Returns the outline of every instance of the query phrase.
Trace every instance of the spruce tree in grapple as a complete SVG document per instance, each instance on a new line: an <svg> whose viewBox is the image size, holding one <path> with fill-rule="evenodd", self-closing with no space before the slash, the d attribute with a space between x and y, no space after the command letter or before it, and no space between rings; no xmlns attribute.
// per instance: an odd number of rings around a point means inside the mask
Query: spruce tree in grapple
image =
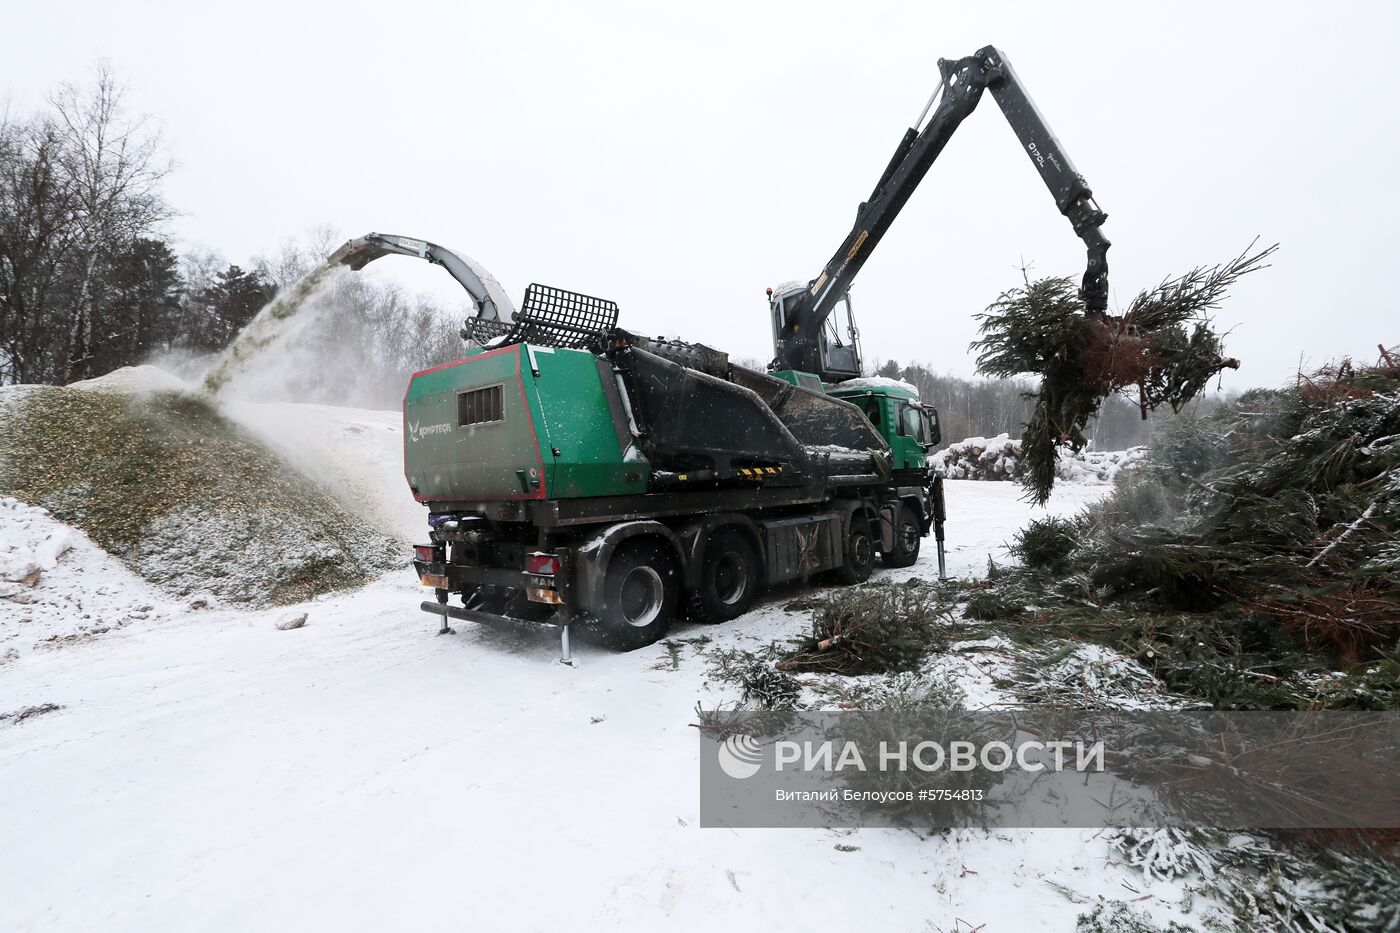
<svg viewBox="0 0 1400 933"><path fill-rule="evenodd" d="M1056 476L1059 447L1078 452L1088 444L1083 430L1108 395L1134 390L1144 418L1149 410L1167 403L1175 412L1201 392L1213 376L1240 363L1224 356L1221 339L1210 327L1206 312L1217 307L1229 288L1244 274L1263 268L1277 246L1251 252L1252 248L1227 263L1212 267L1199 267L1139 294L1120 316L1087 309L1071 278L1043 278L1005 292L979 317L981 338L974 342L979 373L1000 377L1038 375L1041 379L1033 414L1023 433L1022 449L1029 468L1023 480L1027 498L1042 506L1048 499Z"/></svg>

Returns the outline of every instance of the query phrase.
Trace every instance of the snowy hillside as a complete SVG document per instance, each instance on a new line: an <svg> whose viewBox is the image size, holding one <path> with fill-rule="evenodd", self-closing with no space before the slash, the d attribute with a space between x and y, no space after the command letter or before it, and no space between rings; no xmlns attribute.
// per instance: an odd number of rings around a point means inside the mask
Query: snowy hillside
<svg viewBox="0 0 1400 933"><path fill-rule="evenodd" d="M0 663L10 662L27 653L94 639L137 622L162 623L173 607L149 585L95 545L84 533L58 522L46 510L0 496Z"/></svg>

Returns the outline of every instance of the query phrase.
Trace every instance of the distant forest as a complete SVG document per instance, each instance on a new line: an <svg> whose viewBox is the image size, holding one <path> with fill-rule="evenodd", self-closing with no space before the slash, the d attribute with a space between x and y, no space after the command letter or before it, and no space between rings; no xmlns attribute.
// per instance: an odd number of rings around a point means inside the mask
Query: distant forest
<svg viewBox="0 0 1400 933"><path fill-rule="evenodd" d="M875 375L904 380L918 389L920 397L938 410L944 443L974 436L994 436L1003 432L1019 438L1023 426L1030 418L1032 404L1027 395L1035 390L1031 381L962 378L934 373L922 364L903 365L888 359L876 367ZM1145 421L1136 401L1119 396L1111 396L1104 401L1100 414L1092 420L1086 433L1095 450L1117 450L1150 442L1154 424L1176 416L1167 408L1150 414ZM1181 414L1187 417L1204 414L1230 396L1222 393L1210 393L1199 398Z"/></svg>
<svg viewBox="0 0 1400 933"><path fill-rule="evenodd" d="M176 249L167 229L177 210L164 197L164 182L174 164L153 122L128 110L124 87L108 67L99 64L89 82L60 85L37 111L17 115L0 110L0 385L18 383L68 384L128 365L153 361L188 377L199 372L201 360L222 349L278 290L296 280L339 244L333 232L323 229L240 266L207 249ZM312 351L296 386L298 400L368 407L397 407L405 373L455 358L462 348L457 332L464 307L447 306L362 277L350 277L337 286L335 313L301 336ZM904 365L892 360L879 365L877 374L907 380L940 411L945 442L975 435L1018 434L1029 415L1028 384L937 375L918 363ZM1096 448L1115 449L1147 442L1152 428L1130 400L1110 397L1089 433Z"/></svg>

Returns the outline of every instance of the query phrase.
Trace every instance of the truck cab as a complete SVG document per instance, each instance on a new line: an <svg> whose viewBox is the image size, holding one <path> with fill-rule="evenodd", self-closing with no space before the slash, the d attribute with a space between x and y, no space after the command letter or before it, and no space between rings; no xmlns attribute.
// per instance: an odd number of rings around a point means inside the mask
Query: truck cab
<svg viewBox="0 0 1400 933"><path fill-rule="evenodd" d="M936 410L922 402L913 386L902 381L881 377L871 377L824 384L817 375L795 370L781 370L769 374L791 384L823 392L829 396L853 403L859 407L890 447L892 468L896 470L915 470L925 468L932 448L942 441Z"/></svg>
<svg viewBox="0 0 1400 933"><path fill-rule="evenodd" d="M936 410L923 404L911 385L894 380L876 377L826 385L824 390L833 397L854 403L861 408L891 448L892 465L895 470L918 469L927 466L928 455L941 439Z"/></svg>

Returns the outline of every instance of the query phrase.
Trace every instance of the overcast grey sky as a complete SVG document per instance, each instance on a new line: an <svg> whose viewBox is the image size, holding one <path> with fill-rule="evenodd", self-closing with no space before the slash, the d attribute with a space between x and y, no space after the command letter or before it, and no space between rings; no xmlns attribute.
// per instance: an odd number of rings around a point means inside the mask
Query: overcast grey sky
<svg viewBox="0 0 1400 933"><path fill-rule="evenodd" d="M86 76L97 57L107 57L131 86L131 106L158 117L180 166L168 185L179 243L214 248L238 262L316 224L330 223L348 236L375 230L433 238L482 261L517 300L532 280L616 299L629 329L708 342L740 356L771 356L763 288L818 273L937 80L936 63L993 43L1005 51L1110 217L1112 289L1120 303L1166 275L1233 257L1255 236L1283 244L1273 267L1245 280L1218 317L1244 367L1227 385L1276 384L1307 362L1347 353L1371 359L1377 342L1399 340L1392 263L1400 250L1396 175L1399 5L1391 3L803 3L605 4L273 2L204 3L60 2L6 4L0 93L15 111L36 105L55 81ZM868 359L923 360L940 370L970 375L973 314L1018 280L1023 257L1041 274L1080 274L1084 254L989 96L959 130L852 289ZM373 267L416 288L452 289L444 272L389 258Z"/></svg>

